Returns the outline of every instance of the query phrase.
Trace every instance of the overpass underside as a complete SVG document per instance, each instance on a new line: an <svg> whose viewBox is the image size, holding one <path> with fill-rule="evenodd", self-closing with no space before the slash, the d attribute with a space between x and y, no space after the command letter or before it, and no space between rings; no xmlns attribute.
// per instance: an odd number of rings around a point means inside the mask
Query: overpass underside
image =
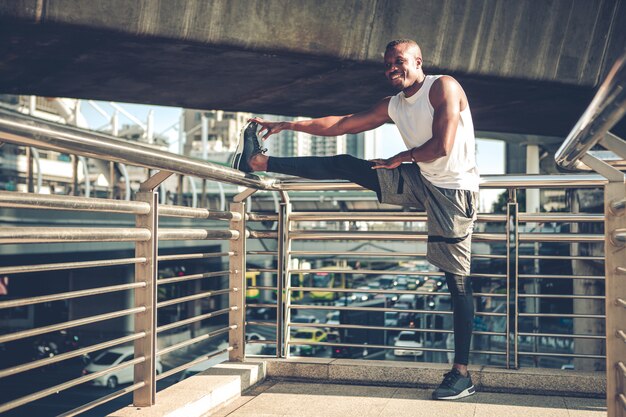
<svg viewBox="0 0 626 417"><path fill-rule="evenodd" d="M407 37L415 39L422 45L427 73L448 73L459 79L469 95L477 130L564 136L582 113L596 87L625 46L626 5L622 0L562 1L539 3L531 1L381 1L266 1L256 0L171 2L163 0L136 2L109 0L88 3L72 0L26 0L0 2L0 93L74 97L198 108L309 116L350 113L365 109L386 95L394 94L383 77L382 53L388 40Z"/></svg>

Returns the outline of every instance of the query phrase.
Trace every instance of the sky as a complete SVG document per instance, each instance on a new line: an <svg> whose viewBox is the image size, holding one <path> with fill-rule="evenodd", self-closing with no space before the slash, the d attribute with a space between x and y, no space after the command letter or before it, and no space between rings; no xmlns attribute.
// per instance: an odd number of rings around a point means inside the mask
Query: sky
<svg viewBox="0 0 626 417"><path fill-rule="evenodd" d="M182 108L174 107L153 106L125 103L115 103L140 120L146 123L149 111L153 110L154 120L154 131L158 134L164 134L170 140L170 151L177 152L178 147L178 134L177 125L172 128L179 120ZM477 165L481 175L505 174L505 150L504 143L500 141L481 139L477 136ZM379 128L376 135L377 141L376 148L379 153L378 157L385 158L390 157L406 149L397 129L390 123ZM106 125L110 122L86 101L82 101L81 110L88 122L91 129L98 129ZM491 207L491 203L503 190L482 190L480 194L481 212ZM116 110L107 102L95 102L100 108L111 116ZM119 114L120 125L135 123L122 114Z"/></svg>

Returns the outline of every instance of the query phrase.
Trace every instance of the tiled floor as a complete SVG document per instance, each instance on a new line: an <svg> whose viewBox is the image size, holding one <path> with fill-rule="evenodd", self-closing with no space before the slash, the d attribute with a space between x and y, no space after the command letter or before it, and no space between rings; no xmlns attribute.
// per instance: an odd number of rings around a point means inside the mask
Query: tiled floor
<svg viewBox="0 0 626 417"><path fill-rule="evenodd" d="M348 385L269 381L244 394L241 398L212 414L211 417L405 417L519 417L606 417L605 400L593 399L549 396L480 393L462 400L454 401L434 401L430 399L431 390Z"/></svg>

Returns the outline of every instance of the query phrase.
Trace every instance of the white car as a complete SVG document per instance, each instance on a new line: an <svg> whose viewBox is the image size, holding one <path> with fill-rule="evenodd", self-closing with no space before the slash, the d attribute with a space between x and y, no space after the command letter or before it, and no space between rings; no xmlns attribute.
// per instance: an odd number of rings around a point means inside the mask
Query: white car
<svg viewBox="0 0 626 417"><path fill-rule="evenodd" d="M101 371L114 366L134 359L134 346L123 346L106 350L97 356L83 369L82 374L86 375ZM97 386L105 386L111 389L116 388L119 384L132 383L134 379L134 366L130 365L114 371L106 373L103 375L90 381L91 384ZM157 357L156 364L156 373L159 374L162 372L162 365Z"/></svg>
<svg viewBox="0 0 626 417"><path fill-rule="evenodd" d="M410 331L403 331L398 335L393 346L397 348L392 351L395 356L423 356L423 351L419 350L415 350L401 349L404 348L422 348L423 344L421 341L421 334L416 332Z"/></svg>

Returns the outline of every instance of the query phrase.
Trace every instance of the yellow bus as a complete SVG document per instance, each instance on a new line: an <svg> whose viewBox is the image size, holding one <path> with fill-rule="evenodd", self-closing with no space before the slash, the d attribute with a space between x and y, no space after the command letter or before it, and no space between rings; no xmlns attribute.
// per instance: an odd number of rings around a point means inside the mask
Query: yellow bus
<svg viewBox="0 0 626 417"><path fill-rule="evenodd" d="M345 271L351 271L352 267L332 266L322 267L319 272L311 272L309 275L310 286L317 288L346 288L347 278L350 273ZM320 290L320 291L310 291L310 297L312 301L332 301L339 298L339 292L325 291Z"/></svg>
<svg viewBox="0 0 626 417"><path fill-rule="evenodd" d="M260 272L246 272L246 302L254 301L259 302L260 300L261 290L254 288L259 284L260 278ZM300 273L298 274L291 274L291 287L303 287L309 273ZM302 299L304 295L303 291L295 289L291 293L291 299L296 301ZM277 297L276 296L277 291L272 291L272 300L276 301Z"/></svg>

